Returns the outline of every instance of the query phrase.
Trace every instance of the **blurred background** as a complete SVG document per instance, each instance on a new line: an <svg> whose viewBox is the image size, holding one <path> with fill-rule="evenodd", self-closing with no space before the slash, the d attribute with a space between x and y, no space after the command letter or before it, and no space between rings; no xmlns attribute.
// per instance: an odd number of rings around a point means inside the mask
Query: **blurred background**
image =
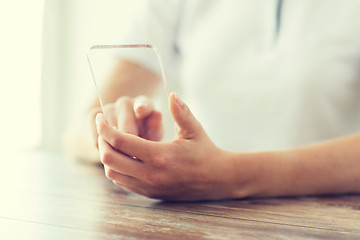
<svg viewBox="0 0 360 240"><path fill-rule="evenodd" d="M62 151L62 136L67 126L75 119L81 118L96 93L92 81L86 57L89 47L95 44L119 44L121 40L121 32L130 25L129 16L134 13L140 1L112 0L31 0L15 0L11 1L2 1L0 12L0 22L1 36L0 40L1 88L0 100L2 115L0 122L1 139L0 150L10 152L38 148L42 148L53 151Z"/></svg>

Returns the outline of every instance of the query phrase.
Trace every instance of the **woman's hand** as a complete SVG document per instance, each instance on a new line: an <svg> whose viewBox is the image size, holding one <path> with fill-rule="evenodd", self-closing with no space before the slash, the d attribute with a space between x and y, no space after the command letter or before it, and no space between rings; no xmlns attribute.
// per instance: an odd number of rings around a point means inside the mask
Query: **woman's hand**
<svg viewBox="0 0 360 240"><path fill-rule="evenodd" d="M150 197L166 200L179 201L214 200L234 197L236 179L240 178L234 174L234 164L233 154L218 148L210 140L200 124L194 117L187 106L178 98L176 94L172 93L169 100L171 113L178 126L178 138L168 143L157 142L138 137L136 133L136 124L129 127L131 134L112 128L102 114L98 114L96 119L99 136L98 140L101 160L105 167L106 176L116 184L136 193Z"/></svg>
<svg viewBox="0 0 360 240"><path fill-rule="evenodd" d="M156 110L151 100L144 96L140 96L135 98L125 97L121 97L114 103L104 105L104 109L109 125L116 128L118 131L133 134L148 140L159 141L163 138L162 117L160 112ZM98 145L98 134L95 122L95 117L98 113L102 113L102 109L98 107L92 110L90 114L90 126L92 126L92 134L95 144Z"/></svg>

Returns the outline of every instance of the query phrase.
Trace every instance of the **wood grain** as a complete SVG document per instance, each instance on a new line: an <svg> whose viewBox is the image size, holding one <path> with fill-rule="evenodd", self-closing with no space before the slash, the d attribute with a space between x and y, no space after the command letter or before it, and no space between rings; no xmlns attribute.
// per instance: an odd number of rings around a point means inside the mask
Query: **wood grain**
<svg viewBox="0 0 360 240"><path fill-rule="evenodd" d="M102 168L80 163L62 155L43 152L30 152L26 153L3 156L3 165L0 171L1 202L0 207L0 239L165 239L354 239L360 239L360 196L335 196L292 198L248 199L242 200L193 203L168 203L150 199L126 192L105 179Z"/></svg>

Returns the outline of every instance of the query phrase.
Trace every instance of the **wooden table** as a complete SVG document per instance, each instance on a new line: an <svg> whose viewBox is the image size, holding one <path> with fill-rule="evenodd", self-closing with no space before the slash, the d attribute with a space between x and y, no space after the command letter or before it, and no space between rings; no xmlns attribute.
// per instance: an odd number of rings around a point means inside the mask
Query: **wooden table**
<svg viewBox="0 0 360 240"><path fill-rule="evenodd" d="M360 239L360 196L318 197L262 199L251 199L230 201L192 203L169 203L153 200L123 191L106 179L101 168L78 162L58 154L39 152L3 155L0 173L1 196L0 201L0 239L132 239L136 238L157 239L326 239Z"/></svg>

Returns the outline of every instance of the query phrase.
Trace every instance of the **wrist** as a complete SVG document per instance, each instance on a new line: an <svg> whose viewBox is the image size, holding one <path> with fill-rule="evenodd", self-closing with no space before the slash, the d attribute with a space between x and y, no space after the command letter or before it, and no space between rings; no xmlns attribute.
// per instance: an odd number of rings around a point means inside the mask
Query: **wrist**
<svg viewBox="0 0 360 240"><path fill-rule="evenodd" d="M275 196L286 195L287 189L292 177L291 174L291 161L286 161L284 152L280 151L274 152L244 153L232 153L231 161L232 161L234 175L233 178L233 190L231 198L258 197Z"/></svg>

